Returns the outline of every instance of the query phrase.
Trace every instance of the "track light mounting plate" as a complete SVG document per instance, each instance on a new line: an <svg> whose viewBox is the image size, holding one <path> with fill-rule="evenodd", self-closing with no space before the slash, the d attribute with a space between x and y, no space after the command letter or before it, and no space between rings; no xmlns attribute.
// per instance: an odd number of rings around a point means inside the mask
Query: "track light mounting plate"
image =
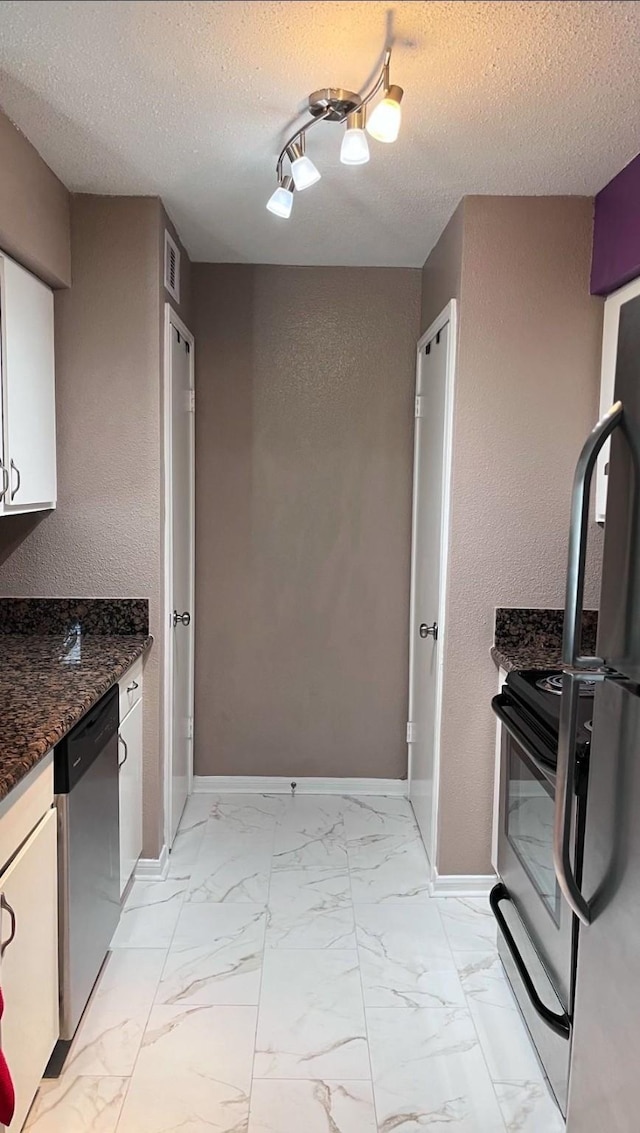
<svg viewBox="0 0 640 1133"><path fill-rule="evenodd" d="M362 98L355 92L342 88L323 88L312 93L309 97L309 111L313 118L323 117L326 121L342 121L362 104Z"/></svg>

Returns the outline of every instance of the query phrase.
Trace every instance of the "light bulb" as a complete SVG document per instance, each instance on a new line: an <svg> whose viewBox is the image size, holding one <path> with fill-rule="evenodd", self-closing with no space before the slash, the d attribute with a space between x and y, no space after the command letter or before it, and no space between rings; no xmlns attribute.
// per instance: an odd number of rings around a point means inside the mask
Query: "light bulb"
<svg viewBox="0 0 640 1133"><path fill-rule="evenodd" d="M404 93L401 87L392 85L389 89L380 103L375 107L367 124L366 128L369 134L378 141L389 143L393 142L397 139L401 122L401 110L400 103Z"/></svg>
<svg viewBox="0 0 640 1133"><path fill-rule="evenodd" d="M357 165L367 163L370 158L368 143L364 127L364 109L358 109L347 117L347 127L342 142L340 154L341 162L348 165Z"/></svg>
<svg viewBox="0 0 640 1133"><path fill-rule="evenodd" d="M275 215L284 219L288 219L291 214L293 202L293 180L290 176L286 176L279 182L278 186L269 199L267 203L266 208Z"/></svg>
<svg viewBox="0 0 640 1133"><path fill-rule="evenodd" d="M293 161L291 165L291 170L295 188L299 191L303 190L311 186L320 180L321 174L309 157L303 154Z"/></svg>

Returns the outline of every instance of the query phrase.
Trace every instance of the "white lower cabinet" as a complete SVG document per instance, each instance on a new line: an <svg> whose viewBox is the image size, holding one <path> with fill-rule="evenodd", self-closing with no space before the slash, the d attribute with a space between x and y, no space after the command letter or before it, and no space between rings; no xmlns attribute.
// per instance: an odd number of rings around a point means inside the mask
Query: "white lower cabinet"
<svg viewBox="0 0 640 1133"><path fill-rule="evenodd" d="M11 919L7 906L11 908L15 917L15 936L5 949L2 961L1 981L6 1008L0 1026L2 1045L16 1089L16 1110L9 1131L17 1133L22 1127L59 1034L58 966L57 843L57 812L52 808L35 828L0 878L0 893L6 902L0 919L3 942L10 937Z"/></svg>
<svg viewBox="0 0 640 1133"><path fill-rule="evenodd" d="M138 699L121 722L119 730L119 784L120 820L120 891L122 895L134 871L142 850L142 754L143 737L142 700Z"/></svg>

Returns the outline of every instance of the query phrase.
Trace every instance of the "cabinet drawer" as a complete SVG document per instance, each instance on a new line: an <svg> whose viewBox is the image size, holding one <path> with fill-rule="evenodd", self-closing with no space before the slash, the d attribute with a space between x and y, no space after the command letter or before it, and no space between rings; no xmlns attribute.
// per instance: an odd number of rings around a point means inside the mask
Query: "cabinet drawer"
<svg viewBox="0 0 640 1133"><path fill-rule="evenodd" d="M119 717L121 724L129 712L142 697L143 677L143 659L139 658L121 679L119 683Z"/></svg>
<svg viewBox="0 0 640 1133"><path fill-rule="evenodd" d="M51 751L0 803L0 870L4 868L9 861L53 804L53 752Z"/></svg>
<svg viewBox="0 0 640 1133"><path fill-rule="evenodd" d="M0 879L0 891L15 913L15 937L6 949L2 964L2 978L6 1009L0 1027L3 1048L13 1077L16 1094L16 1111L8 1131L14 1133L21 1129L59 1034L57 906L57 813L52 809L36 828ZM9 917L3 909L1 921L3 940L9 937Z"/></svg>

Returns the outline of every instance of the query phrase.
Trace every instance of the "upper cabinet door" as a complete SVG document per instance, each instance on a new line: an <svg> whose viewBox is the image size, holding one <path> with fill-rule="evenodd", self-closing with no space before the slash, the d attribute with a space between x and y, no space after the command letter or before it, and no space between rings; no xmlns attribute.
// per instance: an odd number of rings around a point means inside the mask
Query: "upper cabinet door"
<svg viewBox="0 0 640 1133"><path fill-rule="evenodd" d="M3 498L3 511L12 513L53 508L56 502L56 455L53 292L27 271L6 257L0 257L0 315L2 326L2 402L4 445L3 459L9 474L8 488Z"/></svg>

